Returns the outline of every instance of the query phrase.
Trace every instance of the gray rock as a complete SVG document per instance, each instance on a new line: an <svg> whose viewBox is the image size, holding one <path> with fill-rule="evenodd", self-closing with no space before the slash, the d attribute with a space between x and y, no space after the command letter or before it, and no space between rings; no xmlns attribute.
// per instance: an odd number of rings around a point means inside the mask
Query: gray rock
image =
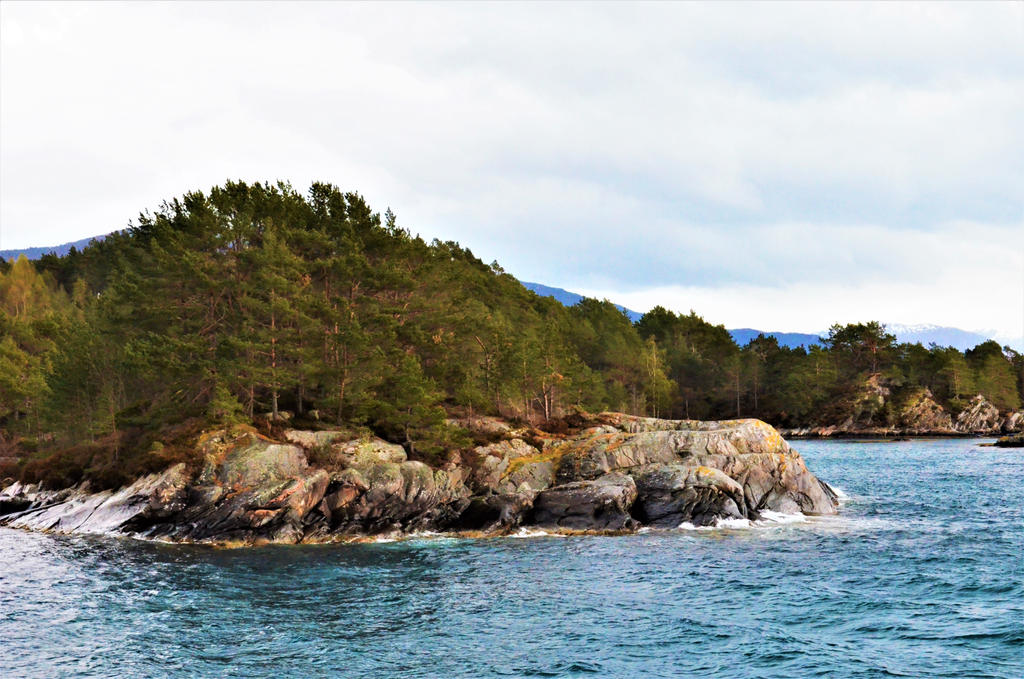
<svg viewBox="0 0 1024 679"><path fill-rule="evenodd" d="M470 499L466 508L458 519L458 528L465 530L480 530L488 532L502 531L517 527L523 523L526 516L533 507L533 494L516 493L499 495L479 496Z"/></svg>
<svg viewBox="0 0 1024 679"><path fill-rule="evenodd" d="M999 447L1024 447L1024 433L1018 433L1012 435L1004 436L998 439L993 445Z"/></svg>
<svg viewBox="0 0 1024 679"><path fill-rule="evenodd" d="M677 527L685 521L697 526L713 525L721 518L750 518L745 511L746 505L742 486L719 470L706 467L677 463L642 467L632 472L637 485L638 497L634 513L643 524L661 527Z"/></svg>
<svg viewBox="0 0 1024 679"><path fill-rule="evenodd" d="M998 409L994 405L987 401L983 395L978 394L971 401L969 407L959 414L955 426L956 430L963 433L971 433L982 434L999 433L1001 429L1001 422Z"/></svg>
<svg viewBox="0 0 1024 679"><path fill-rule="evenodd" d="M637 488L633 479L625 474L610 473L593 480L575 482L550 488L538 494L534 502L534 523L539 526L579 530L617 530L632 529L640 525L630 516L630 509L637 497Z"/></svg>

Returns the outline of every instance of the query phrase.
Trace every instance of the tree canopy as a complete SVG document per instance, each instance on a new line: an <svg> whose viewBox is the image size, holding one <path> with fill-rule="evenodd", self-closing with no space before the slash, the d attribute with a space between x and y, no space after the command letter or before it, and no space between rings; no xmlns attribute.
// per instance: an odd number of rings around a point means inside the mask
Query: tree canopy
<svg viewBox="0 0 1024 679"><path fill-rule="evenodd" d="M424 457L458 446L460 434L445 424L449 414L494 414L535 424L564 414L575 407L684 418L759 417L777 425L808 425L876 373L898 386L927 386L945 406L957 410L978 389L1003 409L1021 406L1021 356L990 341L964 354L952 348L900 345L878 322L833 327L819 348L790 349L763 335L739 348L724 327L656 306L635 324L609 302L589 299L569 308L526 289L495 262L488 266L456 242L426 242L401 226L390 209L381 217L359 195L317 182L303 195L288 185L229 182L208 192L192 192L139 216L131 228L61 257L47 256L34 263L23 258L0 266L0 441L57 451L88 443L99 446L82 461L79 478L101 468L130 469L125 460L144 466L185 423L211 424L292 417L310 424L366 427Z"/></svg>

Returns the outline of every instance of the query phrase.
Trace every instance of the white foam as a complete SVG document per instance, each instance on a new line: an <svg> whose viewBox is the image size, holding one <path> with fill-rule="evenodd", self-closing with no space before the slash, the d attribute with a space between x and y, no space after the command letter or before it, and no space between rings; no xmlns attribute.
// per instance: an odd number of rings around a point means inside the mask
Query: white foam
<svg viewBox="0 0 1024 679"><path fill-rule="evenodd" d="M747 529L753 526L749 520L740 518L718 518L713 525L697 526L688 521L684 521L677 526L678 530L699 531L710 531L726 529Z"/></svg>
<svg viewBox="0 0 1024 679"><path fill-rule="evenodd" d="M550 537L567 537L567 535L549 532L541 529L532 529L523 527L519 529L517 532L510 534L506 537L520 539L527 538Z"/></svg>
<svg viewBox="0 0 1024 679"><path fill-rule="evenodd" d="M696 526L687 520L677 526L677 530L700 531L733 530L746 530L756 528L773 528L785 525L807 522L810 518L801 513L786 513L764 510L759 513L761 518L756 521L752 521L742 518L718 518L712 525Z"/></svg>
<svg viewBox="0 0 1024 679"><path fill-rule="evenodd" d="M770 510L762 510L760 513L761 518L755 524L765 526L806 522L809 518L801 513L787 513L777 512Z"/></svg>
<svg viewBox="0 0 1024 679"><path fill-rule="evenodd" d="M835 493L837 497L840 501L844 501L850 499L850 495L841 488L837 486L829 484L830 486Z"/></svg>
<svg viewBox="0 0 1024 679"><path fill-rule="evenodd" d="M721 529L746 529L751 527L752 525L749 520L741 518L718 518L714 524L714 528Z"/></svg>

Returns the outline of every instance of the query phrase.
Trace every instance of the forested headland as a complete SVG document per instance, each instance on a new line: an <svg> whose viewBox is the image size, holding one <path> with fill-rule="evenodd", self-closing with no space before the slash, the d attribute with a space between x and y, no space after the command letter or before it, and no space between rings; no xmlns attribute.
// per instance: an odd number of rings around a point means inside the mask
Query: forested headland
<svg viewBox="0 0 1024 679"><path fill-rule="evenodd" d="M759 418L781 428L853 422L865 426L896 426L925 400L955 418L979 393L1001 413L1020 409L1024 385L1024 356L990 341L968 350L900 343L877 322L832 327L820 346L790 349L763 335L740 348L722 326L657 306L634 324L610 302L588 299L572 308L532 293L495 263L486 264L455 242L425 241L400 225L391 210L379 215L359 195L317 182L304 195L287 185L229 183L205 193L193 192L139 216L129 228L64 256L0 263L0 454L3 476L70 484L85 479L109 487L187 457L196 434L216 424L294 422L365 429L405 447L413 458L429 459L473 442L448 418L495 415L533 425L550 424L577 408L681 419Z"/></svg>

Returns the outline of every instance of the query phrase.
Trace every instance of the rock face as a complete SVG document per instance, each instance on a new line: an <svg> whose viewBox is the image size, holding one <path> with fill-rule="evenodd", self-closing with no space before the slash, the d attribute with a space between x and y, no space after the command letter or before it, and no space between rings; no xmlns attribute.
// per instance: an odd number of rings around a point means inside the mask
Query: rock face
<svg viewBox="0 0 1024 679"><path fill-rule="evenodd" d="M251 544L265 541L286 543L328 541L348 536L429 529L503 532L525 524L561 530L622 531L645 525L672 527L685 523L710 526L723 519L758 519L765 510L827 515L836 512L836 495L808 471L802 459L771 426L754 419L714 422L660 420L607 413L577 416L567 435L490 427L505 439L470 450L437 469L408 458L400 446L349 432L284 432L285 442L271 440L243 427L206 433L197 444L205 463L195 475L179 465L114 492L91 493L84 487L49 492L16 484L0 492L0 522L16 527L61 532L125 533L173 541Z"/></svg>
<svg viewBox="0 0 1024 679"><path fill-rule="evenodd" d="M1002 413L980 393L954 418L937 401L930 389L918 387L891 388L879 375L872 375L865 382L856 396L845 406L848 413L835 418L833 422L810 427L781 430L788 437L808 437L875 436L880 437L903 436L997 435L1001 433L1012 433L1024 430L1024 411L1013 411Z"/></svg>
<svg viewBox="0 0 1024 679"><path fill-rule="evenodd" d="M916 392L906 403L900 415L900 426L902 433L913 434L930 434L940 432L952 432L954 428L951 416L934 399L933 393L929 389L925 388Z"/></svg>
<svg viewBox="0 0 1024 679"><path fill-rule="evenodd" d="M686 522L699 526L714 524L720 518L744 518L745 499L742 486L723 472L713 468L676 463L663 465L651 465L637 472L636 481L642 496L637 511L640 520L649 525L661 527L674 527Z"/></svg>
<svg viewBox="0 0 1024 679"><path fill-rule="evenodd" d="M997 408L985 399L983 395L979 394L971 400L969 407L958 415L956 423L956 430L963 433L973 433L982 434L1000 431L1002 422Z"/></svg>
<svg viewBox="0 0 1024 679"><path fill-rule="evenodd" d="M1024 433L1018 433L1016 434L1010 435L999 438L993 445L1000 447L1024 447Z"/></svg>
<svg viewBox="0 0 1024 679"><path fill-rule="evenodd" d="M1005 417L1002 423L1002 432L1009 433L1020 432L1024 431L1024 410L1009 412Z"/></svg>
<svg viewBox="0 0 1024 679"><path fill-rule="evenodd" d="M87 486L57 491L40 491L31 485L24 487L17 484L0 493L0 502L21 498L21 510L5 517L4 523L13 527L68 533L104 533L117 532L134 525L172 516L185 505L187 480L184 465L179 463L163 473L147 476L115 492L89 493Z"/></svg>
<svg viewBox="0 0 1024 679"><path fill-rule="evenodd" d="M640 525L630 514L630 510L637 497L637 485L631 476L619 473L609 473L591 481L580 481L558 486L539 493L534 504L534 524L541 526L585 530L620 530Z"/></svg>

